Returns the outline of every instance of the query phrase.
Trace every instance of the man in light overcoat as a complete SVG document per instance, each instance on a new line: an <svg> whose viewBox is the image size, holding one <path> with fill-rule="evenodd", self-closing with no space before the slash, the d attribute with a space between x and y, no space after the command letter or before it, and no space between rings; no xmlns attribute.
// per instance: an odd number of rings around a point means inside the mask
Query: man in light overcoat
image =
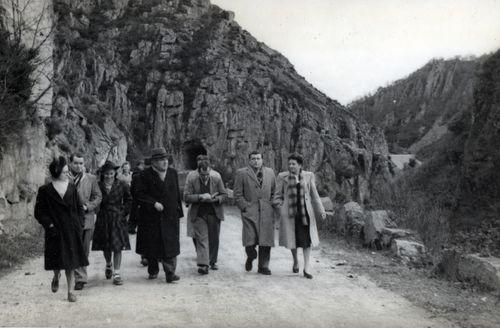
<svg viewBox="0 0 500 328"><path fill-rule="evenodd" d="M85 219L82 237L83 245L86 257L88 258L90 249L90 245L93 235L96 217L96 212L102 200L102 195L95 176L85 172L84 159L83 154L71 154L69 166L71 180L76 186L78 195L83 205ZM88 281L86 266L75 269L75 290L81 290Z"/></svg>
<svg viewBox="0 0 500 328"><path fill-rule="evenodd" d="M219 173L209 167L209 161L207 156L204 156L198 160L198 169L190 172L187 176L184 191L184 200L186 204L190 204L188 211L187 224L187 235L195 239L196 243L197 260L198 270L199 274L208 274L209 265L212 270L218 270L217 264L219 245L220 225L224 217L223 207L222 204L227 195L222 179Z"/></svg>
<svg viewBox="0 0 500 328"><path fill-rule="evenodd" d="M274 247L274 227L275 213L272 203L276 183L274 171L270 168L263 166L262 154L258 151L253 151L249 156L249 166L238 170L235 177L234 192L235 201L241 212L243 226L242 237L243 243L247 256L245 267L246 271L252 271L252 261L258 257L258 272L267 275L271 274L269 267L270 255L271 247ZM258 254L256 248L257 244L259 247Z"/></svg>

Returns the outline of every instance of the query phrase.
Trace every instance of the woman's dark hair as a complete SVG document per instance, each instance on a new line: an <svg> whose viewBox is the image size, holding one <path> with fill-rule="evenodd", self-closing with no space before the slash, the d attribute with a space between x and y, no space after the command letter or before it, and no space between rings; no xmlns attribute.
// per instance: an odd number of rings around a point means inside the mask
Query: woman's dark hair
<svg viewBox="0 0 500 328"><path fill-rule="evenodd" d="M60 177L61 174L64 167L67 163L65 157L61 156L57 157L55 157L52 161L49 166L49 170L52 177L52 178L56 179Z"/></svg>
<svg viewBox="0 0 500 328"><path fill-rule="evenodd" d="M289 154L288 160L295 160L298 164L302 166L303 164L303 157L300 155L295 153L290 155Z"/></svg>

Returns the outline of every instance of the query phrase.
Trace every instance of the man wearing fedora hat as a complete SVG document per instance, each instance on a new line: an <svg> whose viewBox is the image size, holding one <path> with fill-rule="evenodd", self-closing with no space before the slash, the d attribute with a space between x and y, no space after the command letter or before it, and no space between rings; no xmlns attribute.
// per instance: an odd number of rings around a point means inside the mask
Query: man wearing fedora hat
<svg viewBox="0 0 500 328"><path fill-rule="evenodd" d="M138 178L135 188L135 194L139 207L136 253L146 256L148 260L148 271L150 279L155 279L159 271L158 260L162 261L167 284L180 279L175 273L176 267L176 257L180 254L179 231L179 220L183 215L178 179L178 175L175 169L169 167L168 154L162 146L151 151L151 167L144 170Z"/></svg>

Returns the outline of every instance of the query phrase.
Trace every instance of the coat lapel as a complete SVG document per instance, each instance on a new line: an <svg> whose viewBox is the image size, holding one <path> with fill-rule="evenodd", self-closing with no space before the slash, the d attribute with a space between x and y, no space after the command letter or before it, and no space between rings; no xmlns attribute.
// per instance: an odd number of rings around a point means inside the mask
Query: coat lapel
<svg viewBox="0 0 500 328"><path fill-rule="evenodd" d="M53 183L50 183L50 187L48 189L49 192L48 193L52 199L66 206L67 206L67 202L64 200L68 197L69 189L70 191L70 186L68 183L68 188L63 198L61 198L59 194L52 184Z"/></svg>
<svg viewBox="0 0 500 328"><path fill-rule="evenodd" d="M262 188L259 186L259 182L256 175L251 167L247 167L247 174L256 184L257 188ZM263 184L264 186L264 183Z"/></svg>
<svg viewBox="0 0 500 328"><path fill-rule="evenodd" d="M151 168L150 171L150 175L152 183L157 192L162 196L166 188L165 187L168 177L168 170L164 181L161 180L157 172Z"/></svg>

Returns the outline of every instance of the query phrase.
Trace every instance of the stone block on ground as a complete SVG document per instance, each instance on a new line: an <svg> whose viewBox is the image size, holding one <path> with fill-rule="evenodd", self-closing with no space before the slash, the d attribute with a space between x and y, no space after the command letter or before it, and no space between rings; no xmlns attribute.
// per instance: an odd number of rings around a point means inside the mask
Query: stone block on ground
<svg viewBox="0 0 500 328"><path fill-rule="evenodd" d="M382 232L384 228L394 228L396 227L390 218L388 212L383 210L379 210L375 211L370 211L365 214L364 219L364 244L369 247L378 249L378 250L382 249Z"/></svg>
<svg viewBox="0 0 500 328"><path fill-rule="evenodd" d="M348 202L341 207L337 212L335 216L335 230L341 235L343 235L350 239L351 238L359 238L364 225L364 211L358 203L354 202Z"/></svg>
<svg viewBox="0 0 500 328"><path fill-rule="evenodd" d="M469 281L473 282L487 289L499 291L500 289L500 258L492 257L481 257L477 254L467 254L469 255L462 256L458 266L458 276L460 280Z"/></svg>
<svg viewBox="0 0 500 328"><path fill-rule="evenodd" d="M425 246L421 243L414 241L403 239L394 239L391 244L391 249L394 254L405 261L415 263L422 263L425 259L426 255Z"/></svg>
<svg viewBox="0 0 500 328"><path fill-rule="evenodd" d="M494 257L481 257L477 254L462 254L454 250L444 250L439 269L444 275L450 279L471 283L479 286L487 290L500 291L500 258Z"/></svg>
<svg viewBox="0 0 500 328"><path fill-rule="evenodd" d="M417 233L411 230L407 229L389 228L386 227L382 229L382 234L381 243L383 247L390 247L394 239L407 238L413 238L417 239Z"/></svg>

